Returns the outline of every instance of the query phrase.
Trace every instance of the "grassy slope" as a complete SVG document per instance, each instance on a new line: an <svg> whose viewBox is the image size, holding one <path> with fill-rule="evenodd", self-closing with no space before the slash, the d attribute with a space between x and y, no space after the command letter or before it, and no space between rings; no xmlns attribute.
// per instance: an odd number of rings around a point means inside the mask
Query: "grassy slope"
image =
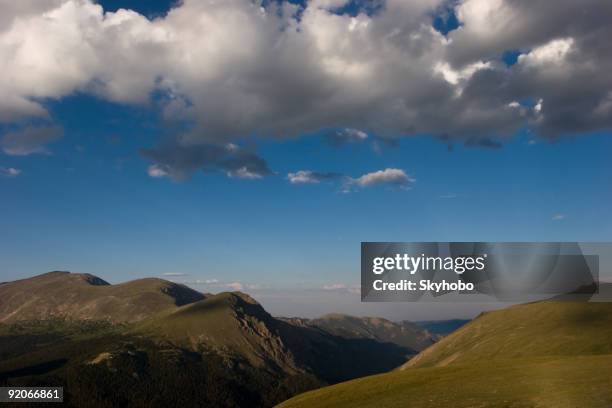
<svg viewBox="0 0 612 408"><path fill-rule="evenodd" d="M612 303L541 302L513 307L500 311L486 313L426 350L403 366L401 370L340 384L298 396L280 406L286 407L335 406L366 407L370 406L435 407L443 406L466 407L612 407Z"/></svg>
<svg viewBox="0 0 612 408"><path fill-rule="evenodd" d="M503 310L485 313L409 361L404 367L417 367L442 366L454 363L482 361L498 358L508 358L538 356L557 356L604 354L612 354L612 303L546 302L513 306Z"/></svg>
<svg viewBox="0 0 612 408"><path fill-rule="evenodd" d="M609 371L612 366L612 355L575 357L522 359L510 361L483 362L471 365L459 365L440 368L423 368L400 371L359 379L299 395L278 406L283 408L304 407L403 407L418 408L441 407L469 408L488 407L506 407L510 408L537 407L563 408L578 407L612 407L612 376Z"/></svg>

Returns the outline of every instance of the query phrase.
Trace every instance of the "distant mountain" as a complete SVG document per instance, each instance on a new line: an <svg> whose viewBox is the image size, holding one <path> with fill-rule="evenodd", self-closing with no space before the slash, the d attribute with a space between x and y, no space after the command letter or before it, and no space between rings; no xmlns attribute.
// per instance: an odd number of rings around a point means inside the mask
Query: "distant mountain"
<svg viewBox="0 0 612 408"><path fill-rule="evenodd" d="M396 368L419 350L408 347L408 334L415 334L414 346L422 347L424 331L415 326L398 327L380 319L322 318L319 323L322 327L326 321L345 322L340 327L354 328L337 336L327 323L327 329L303 322L273 318L261 305L248 295L238 292L204 295L184 286L158 279L143 279L113 286L93 275L53 272L32 278L0 285L0 384L19 385L51 382L65 385L70 404L79 406L90 398L87 406L128 405L167 406L168 399L159 393L164 389L175 398L183 398L187 406L231 406L270 406L299 392L326 384L387 371ZM178 384L183 383L181 391L167 389L167 384Z"/></svg>
<svg viewBox="0 0 612 408"><path fill-rule="evenodd" d="M358 317L342 314L329 314L316 319L299 319L299 323L305 325L313 327L317 327L332 334L346 338L365 338L383 342L396 344L410 349L416 351L422 350L430 346L437 340L437 336L433 335L423 328L409 321L393 322L386 319L375 317Z"/></svg>
<svg viewBox="0 0 612 408"><path fill-rule="evenodd" d="M415 322L415 324L425 329L429 332L436 335L441 336L445 336L453 332L467 323L471 321L467 319L452 319L450 320L442 320L420 321Z"/></svg>
<svg viewBox="0 0 612 408"><path fill-rule="evenodd" d="M387 374L354 380L300 395L282 404L283 408L320 406L349 407L353 406L368 407L399 406L430 407L450 406L457 407L531 407L612 407L612 377L609 372L612 361L612 303L592 303L569 301L545 301L509 307L503 310L484 313L411 359L399 369Z"/></svg>
<svg viewBox="0 0 612 408"><path fill-rule="evenodd" d="M106 320L114 322L132 322L141 320L160 312L173 309L179 306L204 299L204 295L186 286L155 278L140 279L117 285L113 285L93 275L64 272L50 272L36 277L0 284L0 322L10 322L63 317L73 319Z"/></svg>

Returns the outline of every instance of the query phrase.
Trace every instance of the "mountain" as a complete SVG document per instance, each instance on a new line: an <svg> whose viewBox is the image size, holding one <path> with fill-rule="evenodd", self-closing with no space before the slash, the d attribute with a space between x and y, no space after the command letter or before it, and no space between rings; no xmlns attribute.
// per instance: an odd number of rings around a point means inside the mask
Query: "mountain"
<svg viewBox="0 0 612 408"><path fill-rule="evenodd" d="M66 317L72 319L108 320L114 322L131 322L138 321L157 313L199 300L204 299L204 295L186 286L155 278L140 279L117 285L113 285L93 275L64 272L50 272L36 277L0 284L0 322L8 323L18 321Z"/></svg>
<svg viewBox="0 0 612 408"><path fill-rule="evenodd" d="M375 317L358 317L342 314L329 314L316 319L299 319L300 324L316 327L335 335L346 338L367 338L381 342L397 344L415 351L420 351L430 346L437 340L437 336L433 335L421 327L409 321L393 322L386 319Z"/></svg>
<svg viewBox="0 0 612 408"><path fill-rule="evenodd" d="M415 324L423 328L428 331L428 332L438 336L445 336L453 332L464 325L470 321L466 319L452 319L448 320L442 320L420 321L415 322Z"/></svg>
<svg viewBox="0 0 612 408"><path fill-rule="evenodd" d="M280 405L282 407L343 406L377 407L386 406L437 407L442 406L477 407L607 407L612 406L612 378L609 374L609 368L612 363L612 303L592 303L569 301L545 301L509 307L503 310L484 313L411 359L399 369L389 373L346 382L300 395Z"/></svg>
<svg viewBox="0 0 612 408"><path fill-rule="evenodd" d="M248 295L238 292L225 292L155 316L136 325L132 332L152 338L160 339L194 351L208 350L225 357L277 374L309 373L326 382L336 382L369 374L387 371L397 367L410 356L416 354L415 350L389 342L384 342L368 337L353 337L347 338L333 334L314 326L274 318L261 305Z"/></svg>
<svg viewBox="0 0 612 408"><path fill-rule="evenodd" d="M214 295L203 295L184 286L158 279L143 279L113 286L93 275L54 272L0 285L0 385L60 384L65 387L69 406L137 405L158 406L174 405L168 398L185 401L183 406L271 406L300 392L327 384L387 371L398 367L418 350L367 335L340 336L313 325L273 318L254 298L239 292L227 292ZM168 389L172 383L177 389Z"/></svg>

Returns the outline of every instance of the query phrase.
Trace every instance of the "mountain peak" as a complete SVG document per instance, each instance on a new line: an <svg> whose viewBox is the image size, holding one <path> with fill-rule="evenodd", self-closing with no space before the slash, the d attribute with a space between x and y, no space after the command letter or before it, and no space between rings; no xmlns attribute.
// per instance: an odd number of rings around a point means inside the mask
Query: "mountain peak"
<svg viewBox="0 0 612 408"><path fill-rule="evenodd" d="M64 271L53 271L30 278L6 283L0 286L0 322L6 322L52 318L69 318L75 320L107 320L113 322L129 322L142 320L154 314L203 299L204 295L183 285L155 278L143 279L112 285L100 278L90 274L72 273Z"/></svg>

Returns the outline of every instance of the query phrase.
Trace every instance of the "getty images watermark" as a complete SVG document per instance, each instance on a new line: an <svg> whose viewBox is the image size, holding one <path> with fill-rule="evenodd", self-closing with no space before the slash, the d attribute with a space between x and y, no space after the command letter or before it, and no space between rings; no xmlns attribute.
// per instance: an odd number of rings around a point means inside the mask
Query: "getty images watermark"
<svg viewBox="0 0 612 408"><path fill-rule="evenodd" d="M490 300L525 301L579 294L584 300L598 292L599 258L602 251L607 255L612 254L612 244L572 243L541 243L439 242L398 243L364 242L361 249L361 301L371 302L439 300L458 301L485 301Z"/></svg>

